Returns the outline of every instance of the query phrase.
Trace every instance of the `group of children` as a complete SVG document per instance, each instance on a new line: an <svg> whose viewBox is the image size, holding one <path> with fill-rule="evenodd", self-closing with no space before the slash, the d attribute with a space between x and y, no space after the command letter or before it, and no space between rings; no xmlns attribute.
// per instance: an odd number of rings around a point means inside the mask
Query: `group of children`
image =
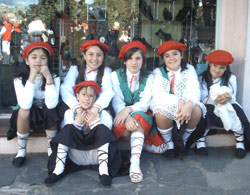
<svg viewBox="0 0 250 195"><path fill-rule="evenodd" d="M229 66L234 60L230 53L223 50L217 50L208 55L206 59L209 63L208 69L198 78L194 67L186 62L184 54L186 47L183 43L172 41L167 41L160 46L157 51L164 63L152 72L146 70L146 47L140 41L131 41L123 46L119 55L122 65L119 69L113 71L105 65L106 54L110 48L105 44L96 40L89 40L82 44L80 48L83 55L82 63L77 66L71 66L62 84L60 86L60 78L53 74L51 60L54 50L45 42L33 42L22 52L27 65L26 71L17 75L14 80L14 84L17 97L18 105L11 118L11 128L8 132L8 139L12 139L17 134L18 152L12 163L16 167L22 166L26 158L26 147L30 129L37 131L45 130L48 138L48 169L49 175L45 180L45 184L52 184L59 180L74 167L78 170L87 165L99 165L99 173L100 183L105 186L110 186L112 182L111 178L119 174L126 169L125 159L117 145L119 138L130 142L130 165L127 172L132 183L142 182L143 174L140 165L140 158L143 148L147 151L164 155L170 159L178 155L186 154L186 148L196 141L195 152L203 156L208 154L205 143L206 135L211 127L223 127L234 132L236 141L236 157L243 158L246 154L244 141L247 146L250 139L249 122L241 107L236 101L236 78L230 71ZM220 88L218 94L211 97L211 94L216 94L215 85L227 88L224 93ZM114 112L114 117L112 117L112 108ZM59 93L62 98L59 102ZM240 124L235 126L236 121ZM226 128L230 125L230 129Z"/></svg>

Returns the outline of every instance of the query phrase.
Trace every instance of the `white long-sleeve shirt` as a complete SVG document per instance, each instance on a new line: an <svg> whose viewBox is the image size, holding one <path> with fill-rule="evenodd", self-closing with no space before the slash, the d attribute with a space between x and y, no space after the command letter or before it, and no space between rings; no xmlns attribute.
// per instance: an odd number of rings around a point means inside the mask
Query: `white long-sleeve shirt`
<svg viewBox="0 0 250 195"><path fill-rule="evenodd" d="M76 84L77 79L79 74L77 66L71 66L60 88L60 92L62 97L62 99L71 109L75 110L79 105L79 103L74 93L73 88ZM108 107L109 104L114 94L112 87L111 76L111 69L107 67L105 67L104 74L103 76L101 86L102 84L102 90L99 96L96 101L95 100L94 106L98 107L101 110L107 107ZM87 67L85 73L85 78L87 81L90 80L96 81L97 79L97 72L93 71L89 73L88 74L89 71Z"/></svg>
<svg viewBox="0 0 250 195"><path fill-rule="evenodd" d="M214 104L214 102L209 95L209 94L206 82L204 80L202 83L202 79L203 78L199 77L201 93L201 101L205 104ZM237 80L235 75L231 75L229 79L229 82L228 87L231 89L232 93L231 95L232 99L228 102L231 103L236 103L237 84ZM218 78L213 80L213 85L220 85L221 81L221 78Z"/></svg>
<svg viewBox="0 0 250 195"><path fill-rule="evenodd" d="M179 98L183 98L187 103L187 101L191 101L195 104L200 101L200 91L199 84L196 72L193 66L188 64L187 65L187 69L181 72L181 69L178 70L174 72L175 76L174 89L174 95L178 97ZM157 103L159 99L165 99L164 95L169 94L170 88L170 80L167 79L163 77L162 73L159 68L157 68L153 71L154 75L154 80L153 87L154 85L152 92L153 102ZM167 72L169 78L171 78L171 71Z"/></svg>
<svg viewBox="0 0 250 195"><path fill-rule="evenodd" d="M148 109L150 105L151 99L151 93L153 81L153 76L151 73L148 77L146 84L146 85L143 92L140 92L140 101L132 105L131 106L134 112L141 111L146 112ZM124 100L124 97L122 92L117 74L114 70L111 75L113 87L115 94L112 100L112 104L116 114L117 114L123 109L126 107ZM132 85L131 86L131 92L132 92L136 91L139 87L139 73L138 73L134 76L136 76L136 81L133 81ZM130 81L133 75L127 70L126 69L127 82L129 88L130 86Z"/></svg>
<svg viewBox="0 0 250 195"><path fill-rule="evenodd" d="M18 103L21 108L26 109L30 109L32 106L33 100L34 98L42 100L44 99L45 100L45 104L48 109L52 109L56 107L58 103L59 97L60 81L60 77L58 77L54 78L54 85L45 85L45 90L43 91L41 90L42 82L42 75L37 75L36 80L35 78L35 83L31 83L31 82L27 80L25 85L22 84L22 79L20 78L15 78L14 81L14 86Z"/></svg>

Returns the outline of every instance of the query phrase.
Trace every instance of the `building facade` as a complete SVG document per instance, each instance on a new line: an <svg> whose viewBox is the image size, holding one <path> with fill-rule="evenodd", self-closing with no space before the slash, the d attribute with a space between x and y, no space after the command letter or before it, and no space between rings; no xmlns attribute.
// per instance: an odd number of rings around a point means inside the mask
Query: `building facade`
<svg viewBox="0 0 250 195"><path fill-rule="evenodd" d="M150 71L162 63L161 59L156 55L156 50L159 45L168 40L183 41L188 47L188 59L189 63L194 65L198 74L204 70L207 65L204 57L209 53L215 49L223 49L227 50L233 54L235 61L231 66L231 70L238 77L238 91L237 95L238 101L243 107L249 119L250 117L250 101L247 100L250 95L250 78L247 73L250 73L250 4L249 0L142 0L122 0L118 3L114 0L52 0L20 1L0 0L0 14L1 18L8 17L11 22L19 22L23 32L22 41L22 50L25 42L29 42L29 33L27 30L28 24L37 16L42 20L46 28L46 32L43 35L43 41L49 42L55 51L54 58L54 69L63 79L70 65L79 63L82 57L79 48L84 41L92 39L97 39L108 44L112 48L108 54L107 63L113 70L119 66L118 53L123 44L131 40L138 40L143 42L147 47L147 67ZM16 105L15 93L12 81L12 75L22 69L23 61L20 54L19 59L20 65L15 67L10 59L10 65L2 65L2 55L1 54L0 69L1 79L0 88L0 114L11 113L10 107Z"/></svg>

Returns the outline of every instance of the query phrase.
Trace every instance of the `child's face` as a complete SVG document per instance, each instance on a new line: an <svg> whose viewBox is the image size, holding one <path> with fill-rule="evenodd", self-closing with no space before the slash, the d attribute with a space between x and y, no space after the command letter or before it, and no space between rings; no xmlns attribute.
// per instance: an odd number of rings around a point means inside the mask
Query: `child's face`
<svg viewBox="0 0 250 195"><path fill-rule="evenodd" d="M226 66L219 65L212 63L210 63L210 72L212 76L213 80L214 79L221 77L225 72L227 68Z"/></svg>
<svg viewBox="0 0 250 195"><path fill-rule="evenodd" d="M140 70L142 66L143 62L143 58L141 53L139 52L141 51L137 51L125 62L124 63L129 71L129 72L133 74L137 74Z"/></svg>
<svg viewBox="0 0 250 195"><path fill-rule="evenodd" d="M180 68L181 64L181 61L183 57L182 51L181 53L179 50L170 50L166 52L163 55L163 60L168 69L170 69L172 71L176 71Z"/></svg>
<svg viewBox="0 0 250 195"><path fill-rule="evenodd" d="M28 56L25 60L26 60L26 64L31 68L33 67L37 67L40 71L41 66L48 66L48 59L44 51L42 50L44 49L39 48L38 49L34 49Z"/></svg>
<svg viewBox="0 0 250 195"><path fill-rule="evenodd" d="M86 51L86 53L83 53L83 57L85 60L87 64L90 68L95 70L99 68L102 64L104 60L104 54L102 50L97 46L94 45L94 46L89 47Z"/></svg>
<svg viewBox="0 0 250 195"><path fill-rule="evenodd" d="M83 87L76 95L77 98L79 102L83 109L89 109L94 103L96 99L96 95L94 89L93 89L90 87Z"/></svg>

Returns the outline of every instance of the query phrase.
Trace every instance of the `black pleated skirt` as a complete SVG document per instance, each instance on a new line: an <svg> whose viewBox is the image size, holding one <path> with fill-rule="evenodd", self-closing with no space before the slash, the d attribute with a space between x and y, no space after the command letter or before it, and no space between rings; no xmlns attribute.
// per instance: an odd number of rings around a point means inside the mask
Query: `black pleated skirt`
<svg viewBox="0 0 250 195"><path fill-rule="evenodd" d="M223 128L223 124L220 118L215 115L213 111L214 111L214 105L208 104L205 105L207 110L206 119L202 118L197 126L196 130L192 133L187 142L187 147L191 146L192 144L203 136L207 127L210 126L220 127ZM236 112L236 113L239 118L244 129L244 142L245 146L249 151L250 147L250 127L248 119L243 110L238 104L232 104L233 107ZM209 131L209 134L216 134L216 130L212 131Z"/></svg>
<svg viewBox="0 0 250 195"><path fill-rule="evenodd" d="M57 135L57 136L52 139L51 143L52 153L49 158L48 163L48 173L52 173L55 167L56 161L57 151L57 147L59 143L69 147L69 148L86 151L89 150L97 149L103 145L109 142L108 161L108 165L109 173L112 177L120 175L124 175L128 174L129 162L128 158L124 157L127 155L123 155L121 151L118 150L118 141L111 131L103 124L98 125L87 133L83 131L78 130L74 125L68 123ZM85 166L78 166L68 159L66 162L65 171L68 172L74 172L71 170L80 170L87 167Z"/></svg>
<svg viewBox="0 0 250 195"><path fill-rule="evenodd" d="M56 124L59 125L60 120L58 111L57 107L53 109L49 109L45 106L42 108L37 107L34 105L33 105L30 110L30 119L29 121L30 125L30 129L34 130L34 132L40 132L52 127ZM18 110L14 110L12 114L9 123L10 121L10 128L7 133L7 139L10 140L16 137L17 129L17 120L19 109Z"/></svg>

